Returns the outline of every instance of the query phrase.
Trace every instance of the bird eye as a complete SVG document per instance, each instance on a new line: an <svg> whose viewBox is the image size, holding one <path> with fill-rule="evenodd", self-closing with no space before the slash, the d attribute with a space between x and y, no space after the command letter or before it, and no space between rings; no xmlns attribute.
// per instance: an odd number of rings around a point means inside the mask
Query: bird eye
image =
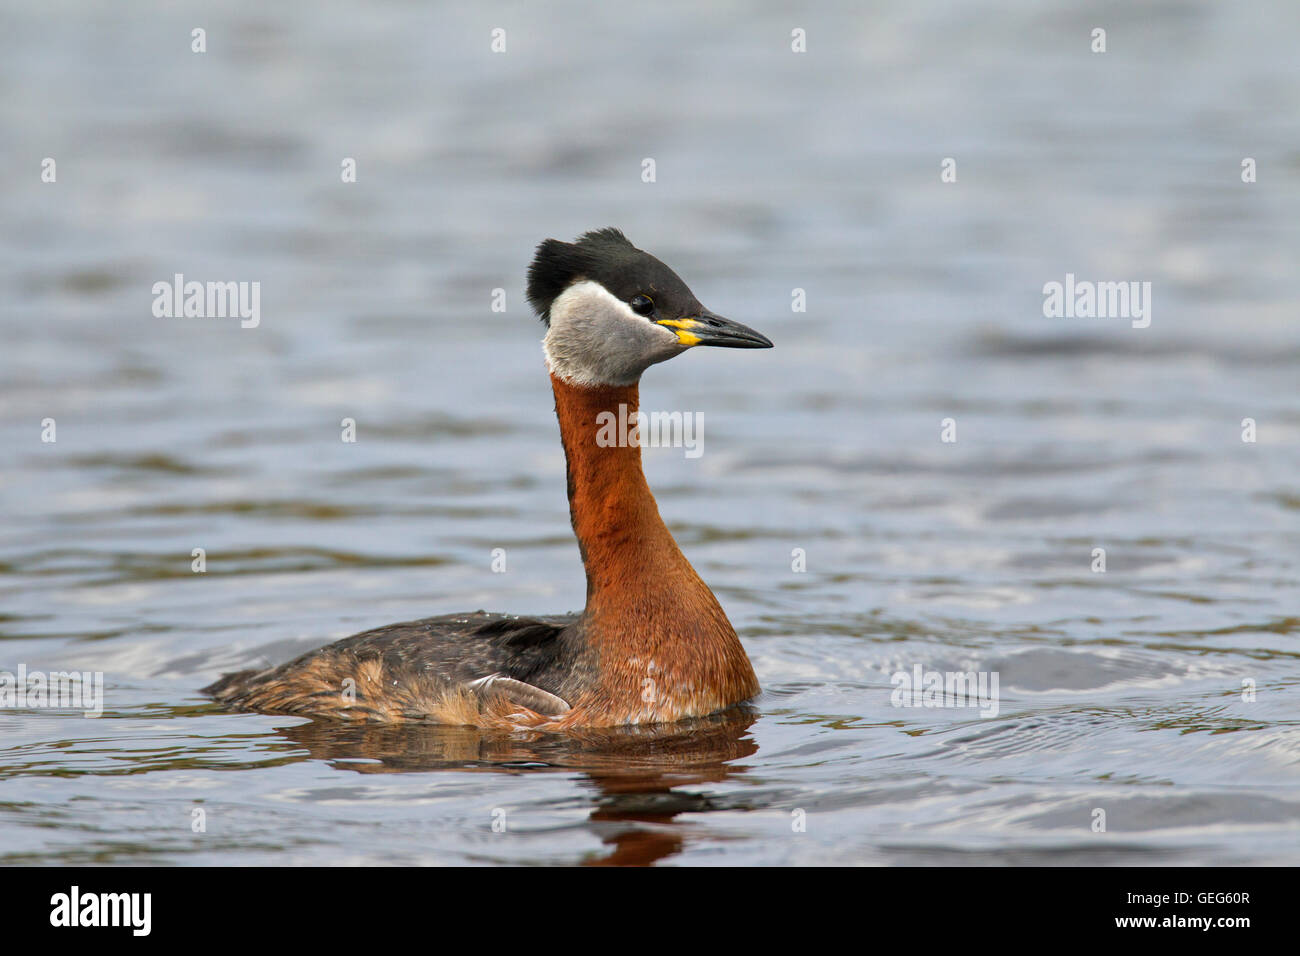
<svg viewBox="0 0 1300 956"><path fill-rule="evenodd" d="M637 314L643 316L649 316L654 310L654 302L647 296L639 294L631 299L629 303L630 308Z"/></svg>

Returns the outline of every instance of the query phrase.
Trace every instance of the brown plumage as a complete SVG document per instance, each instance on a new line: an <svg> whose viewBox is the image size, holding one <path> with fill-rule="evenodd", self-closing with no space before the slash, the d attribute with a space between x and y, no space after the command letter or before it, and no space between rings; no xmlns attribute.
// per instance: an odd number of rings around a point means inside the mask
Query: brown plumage
<svg viewBox="0 0 1300 956"><path fill-rule="evenodd" d="M635 413L639 406L639 386L577 387L551 376L566 455L571 514L587 574L587 604L583 615L588 646L598 655L597 681L583 689L567 722L626 723L665 721L707 714L755 695L759 688L749 660L718 601L685 558L661 518L642 471L640 446L597 446L595 424L603 411Z"/></svg>
<svg viewBox="0 0 1300 956"><path fill-rule="evenodd" d="M274 669L228 674L205 690L218 700L241 709L363 721L421 720L493 728L554 730L668 722L715 713L755 696L760 688L744 649L715 597L685 558L662 520L642 472L640 445L602 446L597 441L602 413L635 414L639 403L638 384L580 384L552 369L551 380L566 459L570 512L587 576L587 603L581 615L535 619L479 612L438 617L378 628L312 651ZM652 336L654 355L700 343L760 348L771 344L756 332L707 312L688 291L679 299L692 314L633 317L661 328L635 328L635 336ZM607 293L578 303L545 300L551 338L580 321L587 335L603 321L616 327L635 315ZM545 243L529 279L540 288L569 289L592 284L577 274L557 279L545 272L566 259ZM686 287L667 268L617 235L619 255L659 279L647 289ZM606 230L595 249L573 259L590 269L591 257L615 241ZM615 350L603 357L604 367L617 369L636 358Z"/></svg>

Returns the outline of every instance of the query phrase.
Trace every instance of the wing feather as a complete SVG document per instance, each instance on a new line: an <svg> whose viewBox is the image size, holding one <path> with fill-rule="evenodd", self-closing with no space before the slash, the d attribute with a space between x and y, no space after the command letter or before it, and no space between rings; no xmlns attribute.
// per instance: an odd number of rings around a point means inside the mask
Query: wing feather
<svg viewBox="0 0 1300 956"><path fill-rule="evenodd" d="M465 686L484 698L499 696L537 713L549 716L556 716L566 713L571 709L569 704L561 698L534 685L498 674L494 674L468 682Z"/></svg>

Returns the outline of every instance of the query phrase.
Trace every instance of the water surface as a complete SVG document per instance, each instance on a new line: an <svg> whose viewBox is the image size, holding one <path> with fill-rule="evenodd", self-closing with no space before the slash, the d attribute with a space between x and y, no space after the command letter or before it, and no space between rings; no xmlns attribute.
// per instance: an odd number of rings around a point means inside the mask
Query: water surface
<svg viewBox="0 0 1300 956"><path fill-rule="evenodd" d="M1300 250L1300 9L1291 4L853 4L600 5L263 4L240 0L216 8L181 3L47 4L0 13L0 282L0 669L103 671L107 706L98 720L65 710L0 710L0 861L12 863L1250 864L1300 861L1300 440L1297 254ZM765 690L751 710L685 727L564 738L485 736L467 728L353 728L217 710L197 690L225 670L274 662L367 627L459 610L562 614L583 604L583 574L565 508L563 458L522 274L535 242L612 224L677 268L709 307L768 333L771 352L696 352L649 371L643 405L704 414L704 455L649 448L645 465L666 521L741 633ZM154 318L151 286L175 275L262 283L262 321ZM1152 320L1044 318L1042 286L1065 278L1153 283ZM999 674L999 712L893 706L891 675L915 668ZM1088 50L1095 25L1108 29L1108 53ZM208 53L189 52L193 27L208 30ZM491 28L507 29L507 53L490 53ZM1258 183L1240 181L1241 158L1257 160ZM357 159L358 182L340 182L342 158ZM940 183L942 158L957 160L957 183ZM793 28L807 30L808 53L790 52ZM57 159L57 183L39 181L45 156ZM192 549L206 549L207 573L191 573ZM342 419L356 420L358 442L340 441Z"/></svg>

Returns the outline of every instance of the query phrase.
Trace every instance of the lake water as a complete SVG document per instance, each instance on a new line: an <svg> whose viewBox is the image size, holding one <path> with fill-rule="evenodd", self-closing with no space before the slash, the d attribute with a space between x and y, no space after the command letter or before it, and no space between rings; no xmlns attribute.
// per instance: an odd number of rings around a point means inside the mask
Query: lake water
<svg viewBox="0 0 1300 956"><path fill-rule="evenodd" d="M235 3L42 4L0 12L0 449L0 670L104 672L104 715L28 707L0 710L0 861L14 863L1293 864L1300 861L1300 147L1300 6L1290 3L1041 4L784 4L524 5ZM577 737L489 737L464 728L354 728L218 710L198 690L223 671L273 662L370 626L460 610L566 613L585 598L552 402L522 276L536 242L613 224L678 270L706 304L771 336L770 352L698 351L648 371L643 406L703 415L704 454L647 448L646 469L666 522L736 624L765 689L750 711L697 726ZM152 285L180 273L190 280L260 282L260 321L154 317ZM1152 283L1145 329L1126 318L1045 317L1043 285L1075 280ZM896 673L996 673L997 714L970 707L895 707ZM206 29L206 53L191 52L192 28ZM357 442L340 441L342 419L356 420Z"/></svg>

